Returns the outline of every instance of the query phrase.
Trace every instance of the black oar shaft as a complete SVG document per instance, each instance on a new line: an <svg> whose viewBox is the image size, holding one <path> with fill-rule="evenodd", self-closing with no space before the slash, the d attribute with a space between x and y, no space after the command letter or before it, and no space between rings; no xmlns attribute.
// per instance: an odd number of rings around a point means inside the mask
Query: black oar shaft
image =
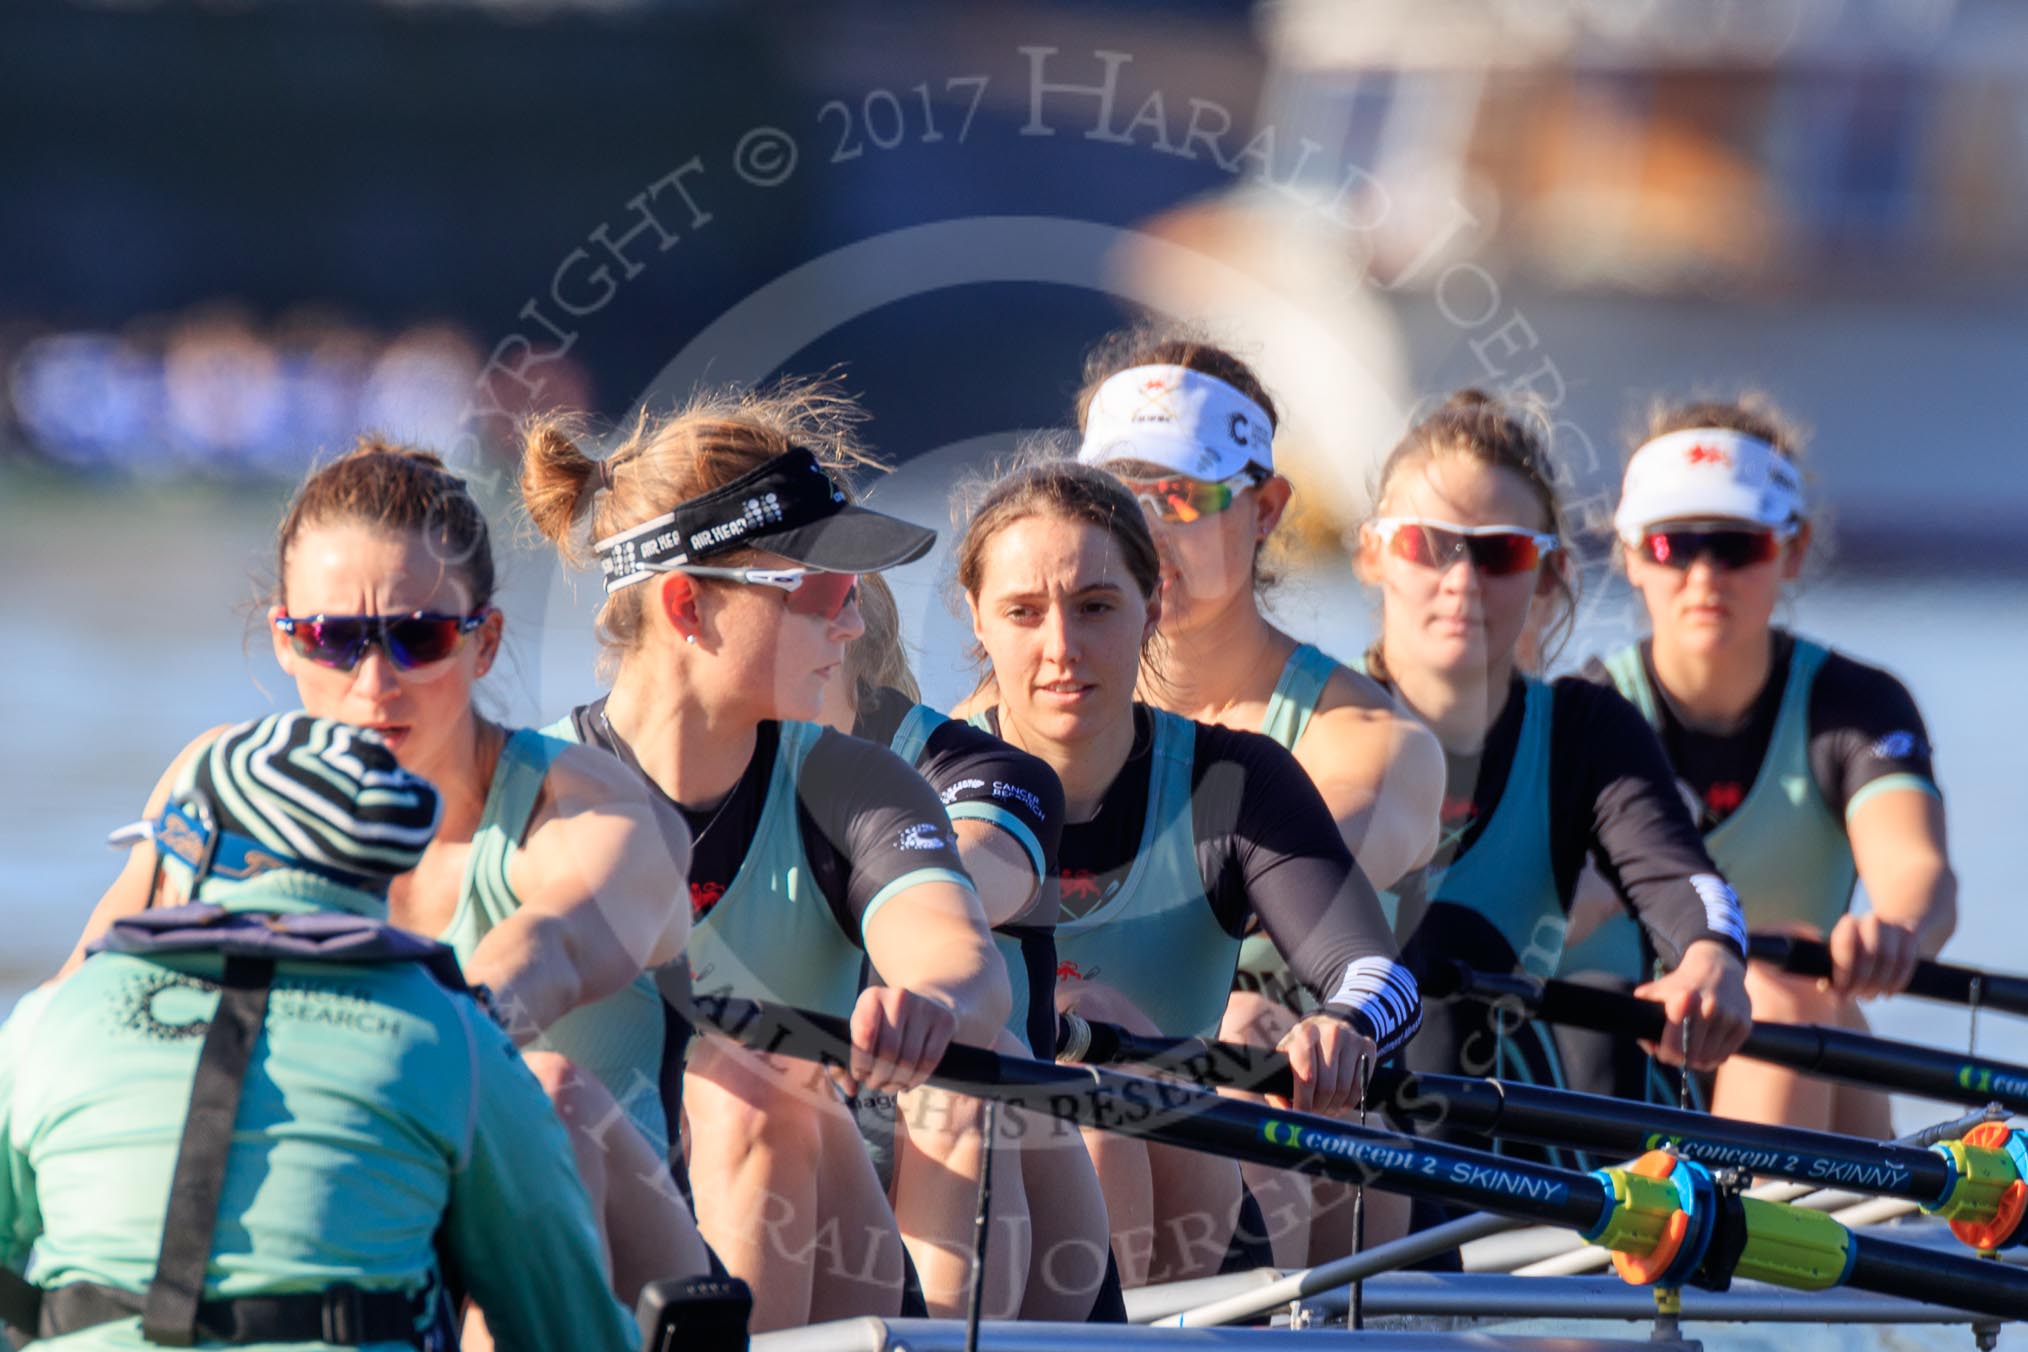
<svg viewBox="0 0 2028 1352"><path fill-rule="evenodd" d="M1490 1153L1226 1098L1187 1084L1128 1075L1088 1065L1059 1065L953 1043L929 1078L931 1085L976 1097L993 1097L1062 1119L1151 1141L1360 1184L1364 1183L1581 1230L1593 1228L1605 1214L1608 1196L1600 1180L1584 1173L1500 1158ZM699 998L696 1006L708 1021L750 1048L842 1063L850 1038L844 1019L739 1000L709 1001Z"/></svg>
<svg viewBox="0 0 2028 1352"><path fill-rule="evenodd" d="M1739 1055L1830 1078L1975 1107L1997 1102L2015 1112L2028 1112L2028 1068L1855 1033L1832 1027L1756 1021ZM1462 989L1479 998L1511 1003L1545 1020L1630 1037L1657 1039L1663 1034L1664 1014L1659 1003L1578 983L1466 971L1460 974Z"/></svg>
<svg viewBox="0 0 2028 1352"><path fill-rule="evenodd" d="M1061 1066L953 1043L929 1078L931 1084L970 1096L994 1098L1079 1123L1185 1148L1353 1182L1369 1182L1405 1193L1591 1232L1608 1214L1605 1184L1592 1175L1505 1160L1486 1153L1247 1103L1179 1084L1152 1081L1086 1066ZM1858 1255L1845 1283L1859 1289L1935 1300L1948 1306L2009 1319L2028 1318L2028 1270L1847 1234ZM849 1039L847 1024L838 1018L740 1000L698 999L690 1011L750 1048L842 1065Z"/></svg>
<svg viewBox="0 0 2028 1352"><path fill-rule="evenodd" d="M1738 1167L1754 1173L1932 1204L1941 1201L1953 1178L1948 1162L1934 1151L1823 1132L1768 1126L1675 1108L1492 1079L1416 1074L1384 1067L1372 1072L1368 1101L1424 1126L1446 1124L1490 1135L1631 1156L1665 1146L1714 1168ZM1186 1074L1202 1083L1236 1086L1263 1093L1288 1094L1293 1084L1286 1059L1277 1053L1228 1043L1137 1036L1095 1023L1089 1059L1144 1062Z"/></svg>
<svg viewBox="0 0 2028 1352"><path fill-rule="evenodd" d="M2028 977L1990 972L1932 960L1919 960L1906 993L1939 1002L1987 1007L2019 1015L2028 1015ZM1825 978L1832 976L1832 958L1828 945L1820 941L1773 934L1752 934L1749 939L1749 956L1798 975Z"/></svg>

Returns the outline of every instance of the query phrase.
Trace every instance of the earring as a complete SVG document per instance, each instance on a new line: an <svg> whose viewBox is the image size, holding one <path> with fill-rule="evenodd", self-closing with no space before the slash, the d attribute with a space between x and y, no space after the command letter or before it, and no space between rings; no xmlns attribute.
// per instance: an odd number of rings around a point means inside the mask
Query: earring
<svg viewBox="0 0 2028 1352"><path fill-rule="evenodd" d="M686 634L685 637L686 644L694 645L697 641L697 636L694 634Z"/></svg>

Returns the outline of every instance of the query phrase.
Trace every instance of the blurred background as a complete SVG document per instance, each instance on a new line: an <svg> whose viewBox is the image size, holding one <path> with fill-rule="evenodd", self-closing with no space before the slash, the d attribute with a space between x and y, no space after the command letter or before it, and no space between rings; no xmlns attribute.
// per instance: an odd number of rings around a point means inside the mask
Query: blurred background
<svg viewBox="0 0 2028 1352"><path fill-rule="evenodd" d="M1539 403L1553 422L1587 561L1584 625L1563 664L1635 634L1627 593L1602 562L1617 467L1647 399L1758 387L1814 429L1808 460L1832 545L1790 604L1789 621L1903 676L1926 711L1950 815L1965 918L1951 952L2017 970L2023 704L2004 693L2028 659L2028 479L2018 398L2028 353L2028 10L2005 0L1343 0L1339 3L708 3L703 0L13 0L0 11L0 684L10 714L0 826L0 1010L57 964L119 861L97 842L137 812L162 765L199 729L294 702L251 619L283 502L306 469L368 427L439 448L474 480L512 540L513 419L559 405L616 417L708 381L835 368L871 410L889 507L940 524L955 475L1068 418L1084 348L1144 309L1200 320L1258 362L1286 413L1280 455L1299 484L1301 560L1280 607L1290 628L1344 657L1363 648L1372 618L1338 546L1382 457L1421 403L1468 382ZM506 563L512 656L487 695L501 718L550 717L593 692L588 590L524 547ZM930 696L954 697L967 676L935 556L898 578ZM1891 1035L1963 1044L1963 1015L1904 1002L1877 1013ZM1981 1048L2028 1061L2021 1026L1989 1016Z"/></svg>

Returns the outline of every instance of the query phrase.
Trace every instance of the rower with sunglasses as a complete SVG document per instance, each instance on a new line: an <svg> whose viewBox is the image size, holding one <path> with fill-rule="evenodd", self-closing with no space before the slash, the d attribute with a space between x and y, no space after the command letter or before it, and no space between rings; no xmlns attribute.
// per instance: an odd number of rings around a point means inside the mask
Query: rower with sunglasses
<svg viewBox="0 0 2028 1352"><path fill-rule="evenodd" d="M1615 521L1630 582L1645 603L1651 637L1589 665L1587 675L1616 686L1652 723L1696 806L1707 848L1736 889L1752 928L1828 937L1835 965L1828 986L1754 964L1747 984L1757 1018L1867 1026L1853 1001L1903 990L1919 958L1936 955L1955 924L1955 883L1946 856L1944 814L1924 725L1909 692L1894 677L1773 625L1772 614L1804 561L1812 537L1794 435L1775 412L1756 402L1686 404L1662 409L1628 465ZM1884 1138L1890 1126L1885 1095L1824 1084L1776 1067L1742 1061L1719 1070L1712 1109L1726 1115ZM1568 970L1634 977L1646 966L1637 929L1617 915L1566 958ZM1865 882L1871 911L1850 911L1855 882Z"/></svg>
<svg viewBox="0 0 2028 1352"><path fill-rule="evenodd" d="M1435 731L1448 761L1443 835L1435 860L1386 896L1410 966L1433 972L1458 959L1480 969L1555 974L1579 873L1589 857L1625 893L1669 971L1641 991L1665 1004L1669 1022L1658 1054L1679 1061L1699 1066L1712 1066L1735 1050L1748 1031L1742 924L1734 895L1711 863L1676 790L1661 748L1638 712L1614 691L1572 676L1546 683L1521 673L1516 651L1540 601L1561 611L1547 627L1551 642L1575 609L1569 570L1561 562L1560 506L1546 447L1532 422L1476 390L1457 393L1407 433L1382 466L1374 518L1359 531L1357 570L1381 597L1380 633L1364 663ZM1532 1042L1497 1010L1462 1002L1434 1004L1405 1064L1419 1071L1555 1078L1553 1067L1518 1062Z"/></svg>
<svg viewBox="0 0 2028 1352"><path fill-rule="evenodd" d="M607 596L597 618L613 679L610 694L577 708L552 731L613 751L689 822L693 846L686 884L694 920L686 964L662 974L671 992L767 999L850 1018L849 1090L903 1094L903 1110L952 1039L988 1045L1009 1015L1008 979L938 795L893 752L817 725L824 691L862 627L853 595L858 575L915 561L932 546L934 533L852 504L839 474L864 458L851 431L858 408L821 385L792 384L769 391L703 395L676 413L639 419L599 462L585 456L569 421L542 419L527 430L521 486L532 521L570 559L596 559ZM961 1308L981 1150L973 1101L944 1100L953 1128L971 1135L940 1188L902 1193L892 1213L852 1119L828 1078L709 1037L679 1060L687 1030L654 1020L615 1034L614 1054L630 1056L646 1093L674 1105L678 1082L688 1169L700 1226L727 1266L755 1289L757 1330L900 1309L908 1263L900 1237L918 1241L923 1300L946 1315ZM1018 1162L995 1161L995 1192L1019 1199ZM1025 1271L1025 1255L1012 1243L996 1246L994 1271ZM852 1261L836 1261L826 1234L851 1236ZM862 966L869 958L888 984L861 992ZM1007 1305L1006 1282L995 1278L991 1309Z"/></svg>
<svg viewBox="0 0 2028 1352"><path fill-rule="evenodd" d="M1427 860L1436 842L1444 763L1434 737L1374 682L1279 628L1265 611L1276 577L1264 557L1292 499L1292 485L1273 468L1279 412L1256 372L1235 354L1188 329L1144 324L1109 336L1090 355L1078 404L1082 458L1118 477L1141 504L1162 560L1160 669L1143 681L1141 696L1153 705L1204 723L1264 734L1291 752L1322 794L1342 837L1370 882L1383 887ZM1353 1246L1349 1192L1342 1184L1246 1163L1241 1171L1271 1225L1277 1263L1295 1268L1341 1256ZM1242 944L1237 976L1219 1033L1224 1040L1272 1047L1316 1002L1257 926ZM1387 1220L1369 1215L1369 1231L1377 1233Z"/></svg>
<svg viewBox="0 0 2028 1352"><path fill-rule="evenodd" d="M611 1252L616 1292L629 1303L646 1282L707 1272L709 1259L681 1197L628 1183L667 1165L667 1134L626 1076L632 1063L606 1054L608 1031L641 1016L660 1020L660 998L643 969L681 956L690 916L667 878L688 860L683 822L614 759L526 729L503 728L478 712L473 694L499 653L505 620L493 603L496 578L487 520L463 482L432 453L363 437L355 448L313 471L296 494L277 533L274 593L268 614L275 655L308 713L374 730L407 770L429 779L445 796L444 822L418 864L389 885L391 923L450 944L471 981L490 987L528 1061L568 1123L582 1176ZM90 941L115 918L151 906L156 855L143 843L105 895L85 932ZM198 743L173 762L148 803L152 818ZM615 1100L634 1110L614 1130Z"/></svg>

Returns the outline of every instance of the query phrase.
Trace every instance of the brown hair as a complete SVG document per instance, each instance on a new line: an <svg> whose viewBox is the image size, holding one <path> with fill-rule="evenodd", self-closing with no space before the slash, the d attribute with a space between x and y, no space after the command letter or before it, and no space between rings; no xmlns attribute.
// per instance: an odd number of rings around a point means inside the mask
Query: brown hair
<svg viewBox="0 0 2028 1352"><path fill-rule="evenodd" d="M1441 406L1411 427L1384 462L1373 498L1377 515L1396 481L1408 471L1446 455L1461 455L1480 465L1511 472L1525 481L1542 510L1547 528L1563 542L1561 553L1567 560L1570 544L1541 419L1509 406L1479 388L1467 388L1452 393ZM1545 667L1574 628L1577 597L1574 570L1553 558L1542 565L1554 569L1555 584L1563 603L1556 618L1545 625L1536 645ZM1366 654L1366 670L1378 679L1387 679L1381 638L1376 638Z"/></svg>
<svg viewBox="0 0 2028 1352"><path fill-rule="evenodd" d="M476 611L491 602L496 587L495 566L486 518L461 477L451 472L438 455L370 433L361 435L350 451L313 471L294 496L277 532L275 601L286 604L285 583L290 552L303 530L332 523L359 523L387 533L420 535L437 560L456 570L471 593L471 607Z"/></svg>
<svg viewBox="0 0 2028 1352"><path fill-rule="evenodd" d="M1106 532L1120 550L1133 583L1145 599L1154 597L1160 584L1160 563L1154 540L1139 505L1115 477L1100 469L1054 453L1033 453L997 477L971 486L972 492L961 491L960 498L975 497L967 513L961 506L962 528L955 551L957 583L964 593L976 599L983 584L983 553L998 534L1019 521L1040 515L1093 525ZM1152 654L1144 642L1142 656L1144 667L1150 666ZM974 644L973 656L983 663L986 655Z"/></svg>
<svg viewBox="0 0 2028 1352"><path fill-rule="evenodd" d="M1732 399L1655 400L1647 411L1645 428L1631 450L1668 433L1701 428L1715 428L1735 431L1765 441L1791 463L1801 464L1801 448L1807 436L1803 428L1759 391L1747 391Z"/></svg>
<svg viewBox="0 0 2028 1352"><path fill-rule="evenodd" d="M1083 370L1083 382L1075 402L1077 426L1082 432L1092 403L1105 381L1122 371L1145 365L1173 365L1200 372L1230 385L1259 406L1266 415L1271 429L1279 430L1280 417L1277 406L1252 366L1193 326L1148 320L1106 336L1087 355ZM1257 544L1252 557L1252 584L1257 598L1265 595L1283 580L1278 556L1272 563L1267 556L1278 536ZM1117 462L1107 467L1115 473L1131 470L1132 462Z"/></svg>
<svg viewBox="0 0 2028 1352"><path fill-rule="evenodd" d="M1280 417L1275 403L1251 366L1196 328L1172 323L1146 321L1105 336L1087 355L1083 370L1083 382L1075 403L1078 428L1085 426L1092 401L1106 380L1124 370L1146 365L1172 365L1194 370L1229 384L1262 408L1272 428L1278 428Z"/></svg>
<svg viewBox="0 0 2028 1352"><path fill-rule="evenodd" d="M875 692L884 687L895 689L914 702L921 702L921 690L912 672L900 634L900 619L896 597L887 582L877 574L864 574L858 581L857 605L864 624L864 633L847 647L844 668L856 706L865 709Z"/></svg>
<svg viewBox="0 0 2028 1352"><path fill-rule="evenodd" d="M552 412L522 423L523 454L520 483L525 508L533 527L554 544L565 561L580 567L590 564L590 542L628 529L724 485L796 447L809 449L837 480L851 467L876 465L855 434L865 415L858 404L827 379L795 379L763 389L732 388L701 392L680 409L658 416L641 411L603 460L593 460L580 446L591 439L590 422L580 415ZM648 611L647 587L630 587L606 599L597 617L597 633L609 649L624 655L639 645Z"/></svg>

